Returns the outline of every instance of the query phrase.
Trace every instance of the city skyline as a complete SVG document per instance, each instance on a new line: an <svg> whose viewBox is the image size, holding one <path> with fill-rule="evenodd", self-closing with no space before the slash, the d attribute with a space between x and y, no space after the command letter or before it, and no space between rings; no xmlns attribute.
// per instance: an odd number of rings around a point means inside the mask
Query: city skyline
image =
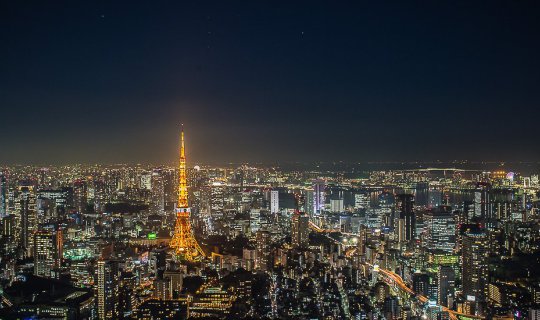
<svg viewBox="0 0 540 320"><path fill-rule="evenodd" d="M539 67L536 57L540 46L534 39L539 30L538 5L530 1L512 2L495 1L489 4L471 3L408 4L404 3L334 4L330 2L281 4L257 3L234 5L210 2L206 4L170 2L159 5L148 2L134 3L71 3L6 2L2 4L0 37L6 49L0 52L3 67L0 76L0 103L5 121L0 128L0 163L173 163L175 154L170 152L179 123L186 123L198 148L190 159L204 163L252 162L341 161L345 162L450 160L459 159L494 161L540 161L540 154L535 145L537 135Z"/></svg>
<svg viewBox="0 0 540 320"><path fill-rule="evenodd" d="M369 170L363 178L356 172L309 170L286 171L275 167L230 166L226 167L200 166L188 168L185 161L189 154L182 125L177 151L178 161L174 167L129 165L69 166L46 168L31 166L3 167L0 172L0 309L0 319L17 319L26 316L75 320L160 319L376 319L431 320L490 319L515 315L518 320L535 320L540 312L540 227L540 181L538 173L435 168Z"/></svg>
<svg viewBox="0 0 540 320"><path fill-rule="evenodd" d="M540 96L540 1L466 1L409 2L263 1L233 2L211 1L0 1L0 291L0 319L129 320L197 319L202 320L540 320L540 150L537 143Z"/></svg>

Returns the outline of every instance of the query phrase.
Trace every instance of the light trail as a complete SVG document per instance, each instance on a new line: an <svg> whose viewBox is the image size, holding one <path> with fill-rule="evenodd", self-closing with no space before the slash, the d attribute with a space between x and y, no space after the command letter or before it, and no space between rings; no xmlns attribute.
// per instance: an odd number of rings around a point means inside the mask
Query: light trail
<svg viewBox="0 0 540 320"><path fill-rule="evenodd" d="M379 267L378 271L391 279L403 290L412 295L416 297L420 302L424 303L428 302L428 298L422 295L416 293L408 287L401 277L393 272ZM478 319L486 319L480 316L463 313L453 310L443 306L441 306L442 310L448 312L452 319L460 319L457 317L461 316L469 318Z"/></svg>

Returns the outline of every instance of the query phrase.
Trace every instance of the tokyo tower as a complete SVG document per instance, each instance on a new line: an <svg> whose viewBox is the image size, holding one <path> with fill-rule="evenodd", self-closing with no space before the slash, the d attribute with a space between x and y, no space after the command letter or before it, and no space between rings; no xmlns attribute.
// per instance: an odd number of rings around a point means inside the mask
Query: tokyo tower
<svg viewBox="0 0 540 320"><path fill-rule="evenodd" d="M194 237L190 219L191 212L188 203L187 195L188 195L187 189L186 166L184 139L184 131L182 125L179 170L178 202L175 210L176 214L176 221L174 233L169 246L174 249L177 256L182 259L189 261L196 261L202 259L204 256L204 252L199 245Z"/></svg>

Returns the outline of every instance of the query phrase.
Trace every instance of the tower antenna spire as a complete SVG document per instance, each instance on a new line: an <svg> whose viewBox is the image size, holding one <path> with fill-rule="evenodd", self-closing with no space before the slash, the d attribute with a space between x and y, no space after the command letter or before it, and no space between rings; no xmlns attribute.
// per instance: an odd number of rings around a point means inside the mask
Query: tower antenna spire
<svg viewBox="0 0 540 320"><path fill-rule="evenodd" d="M181 126L181 146L180 150L179 169L179 187L177 207L181 208L188 208L187 189L186 163L185 151L184 130L183 123Z"/></svg>

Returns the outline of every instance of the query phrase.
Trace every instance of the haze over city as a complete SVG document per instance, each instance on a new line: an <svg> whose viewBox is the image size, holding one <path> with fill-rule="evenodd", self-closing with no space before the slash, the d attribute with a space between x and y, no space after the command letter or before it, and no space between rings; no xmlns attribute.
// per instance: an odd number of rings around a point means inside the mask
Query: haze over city
<svg viewBox="0 0 540 320"><path fill-rule="evenodd" d="M187 143L197 145L190 160L203 163L305 161L421 161L461 159L483 161L540 161L536 143L540 77L538 31L538 3L531 1L453 2L413 3L392 1L372 3L316 1L232 3L171 1L161 2L54 1L11 1L0 4L1 41L0 104L4 121L0 127L1 163L63 164L68 163L172 163L179 124L184 122L192 134Z"/></svg>

